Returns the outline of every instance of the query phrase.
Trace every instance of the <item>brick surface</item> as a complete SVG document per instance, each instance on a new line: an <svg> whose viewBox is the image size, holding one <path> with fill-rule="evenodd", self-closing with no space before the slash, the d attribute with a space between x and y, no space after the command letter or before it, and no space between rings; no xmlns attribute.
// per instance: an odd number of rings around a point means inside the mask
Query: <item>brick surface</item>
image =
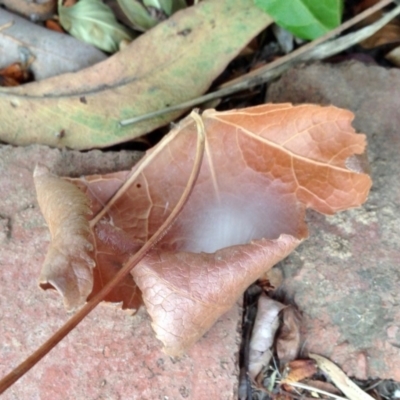
<svg viewBox="0 0 400 400"><path fill-rule="evenodd" d="M331 104L352 110L356 116L354 124L357 130L367 134L369 145L368 151L373 185L368 201L362 208L343 212L330 217L309 213L310 238L281 264L285 277L284 289L295 301L303 313L304 352L310 351L330 358L341 366L349 375L364 379L370 377L391 378L400 381L400 292L398 288L400 269L400 106L400 70L367 65L356 62L341 64L316 64L290 70L278 81L270 86L267 101L280 102Z"/></svg>
<svg viewBox="0 0 400 400"><path fill-rule="evenodd" d="M132 317L113 307L100 305L65 339L37 365L0 398L7 400L57 400L132 399L151 400L208 399L235 399L238 377L237 360L240 338L239 332L240 308L236 307L226 314L188 354L178 359L173 359L161 353L161 345L154 337L146 311L142 309L136 316ZM40 162L59 175L75 175L101 173L130 168L138 158L138 154L130 152L108 152L92 151L85 153L52 149L42 146L31 146L24 148L0 145L0 373L1 377L7 373L40 345L68 319L59 296L54 292L42 292L37 285L37 279L49 241L49 233L36 203L32 174L35 164Z"/></svg>

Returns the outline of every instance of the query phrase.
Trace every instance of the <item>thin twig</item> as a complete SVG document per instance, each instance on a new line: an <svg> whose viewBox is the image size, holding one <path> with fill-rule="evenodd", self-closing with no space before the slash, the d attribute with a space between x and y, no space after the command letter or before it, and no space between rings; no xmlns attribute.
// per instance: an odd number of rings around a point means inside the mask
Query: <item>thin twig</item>
<svg viewBox="0 0 400 400"><path fill-rule="evenodd" d="M58 331L30 356L0 381L0 394L6 390L27 372L51 350L72 330L105 298L107 294L117 286L129 273L146 254L162 237L168 228L177 217L190 195L199 173L205 148L205 136L203 123L201 118L195 111L191 115L195 121L197 126L197 146L195 159L190 177L179 201L169 216L149 240L141 247L139 251L130 257L113 279L95 296L61 327Z"/></svg>
<svg viewBox="0 0 400 400"><path fill-rule="evenodd" d="M380 2L371 7L370 7L344 23L319 38L312 41L300 47L287 55L273 61L265 66L241 76L220 86L220 88L229 87L233 86L237 82L244 80L248 78L257 76L265 72L297 59L321 44L337 36L344 31L352 27L361 21L389 4L393 2L393 0L381 0Z"/></svg>
<svg viewBox="0 0 400 400"><path fill-rule="evenodd" d="M229 82L220 87L220 89L186 102L143 115L120 121L120 125L124 126L161 116L165 114L177 111L189 109L209 101L260 85L273 79L280 75L296 61L305 61L308 53L321 44L358 23L372 14L393 2L393 0L381 0L380 2L364 11L353 18L340 25L339 27L329 32L325 35L299 48L291 53L272 62L235 80ZM369 31L361 40L372 35L373 31ZM332 51L331 55L336 54Z"/></svg>
<svg viewBox="0 0 400 400"><path fill-rule="evenodd" d="M298 388L316 392L333 398L339 400L347 400L347 398L339 396L336 395L320 389L304 384L298 382L294 382L287 381L283 382L276 382L278 383L282 383Z"/></svg>

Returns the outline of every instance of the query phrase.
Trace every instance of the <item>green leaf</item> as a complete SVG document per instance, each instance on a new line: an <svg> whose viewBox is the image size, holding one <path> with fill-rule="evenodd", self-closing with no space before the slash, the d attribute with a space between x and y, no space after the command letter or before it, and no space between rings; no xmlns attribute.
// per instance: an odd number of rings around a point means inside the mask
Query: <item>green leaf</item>
<svg viewBox="0 0 400 400"><path fill-rule="evenodd" d="M185 0L143 0L143 3L148 7L150 6L161 10L168 16L170 16L175 12L179 10L187 7Z"/></svg>
<svg viewBox="0 0 400 400"><path fill-rule="evenodd" d="M73 36L85 42L93 45L107 52L114 52L118 51L120 43L124 40L130 41L135 37L124 26L118 23L111 9L100 0L81 0L72 7L66 7L62 6L62 0L58 0L58 7L60 22L64 29L68 31Z"/></svg>
<svg viewBox="0 0 400 400"><path fill-rule="evenodd" d="M171 15L173 11L172 10L172 0L159 0L161 7L164 13L169 16Z"/></svg>
<svg viewBox="0 0 400 400"><path fill-rule="evenodd" d="M162 10L163 8L161 3L163 3L162 0L143 0L143 4L147 7L154 7L154 8Z"/></svg>
<svg viewBox="0 0 400 400"><path fill-rule="evenodd" d="M140 3L136 0L117 0L120 7L126 16L133 25L135 29L142 31L146 31L150 29L156 25L158 21L150 16L147 9Z"/></svg>
<svg viewBox="0 0 400 400"><path fill-rule="evenodd" d="M160 22L156 17L152 16L148 8L151 8L160 10L161 15L170 16L175 12L179 10L187 7L185 0L143 0L143 2L136 0L117 0L120 7L129 20L132 24L134 28L142 31L146 31L152 28Z"/></svg>
<svg viewBox="0 0 400 400"><path fill-rule="evenodd" d="M292 32L296 36L305 39L312 40L321 36L340 25L343 8L343 0L258 0L254 0L256 5L271 16L277 24Z"/></svg>
<svg viewBox="0 0 400 400"><path fill-rule="evenodd" d="M172 7L171 14L182 9L186 8L187 6L186 0L172 0Z"/></svg>
<svg viewBox="0 0 400 400"><path fill-rule="evenodd" d="M143 0L143 4L147 7L151 7L159 10L165 14L165 15L170 16L173 12L173 5L172 0Z"/></svg>

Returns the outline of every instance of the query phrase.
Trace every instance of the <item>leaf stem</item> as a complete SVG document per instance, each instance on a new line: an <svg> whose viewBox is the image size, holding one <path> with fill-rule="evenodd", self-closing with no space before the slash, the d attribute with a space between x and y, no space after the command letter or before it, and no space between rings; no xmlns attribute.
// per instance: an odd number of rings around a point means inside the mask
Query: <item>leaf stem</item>
<svg viewBox="0 0 400 400"><path fill-rule="evenodd" d="M120 121L120 126L125 126L137 123L173 112L189 109L209 101L260 85L269 81L277 77L290 67L294 62L305 61L309 53L321 44L336 36L394 1L395 0L381 0L380 2L371 7L319 38L272 62L267 65L220 86L218 90L180 104L169 107L146 114ZM365 36L357 39L359 41L372 35L375 32L371 30L365 32ZM344 49L340 48L332 50L329 56L333 55ZM355 43L348 41L347 48ZM324 54L324 58L329 55Z"/></svg>
<svg viewBox="0 0 400 400"><path fill-rule="evenodd" d="M131 256L111 281L73 316L39 348L30 356L0 381L0 395L6 390L27 372L48 353L96 307L105 297L109 292L115 288L146 254L162 237L175 220L190 196L200 171L205 147L205 131L202 119L196 111L192 111L191 116L195 121L197 128L197 143L195 159L189 179L181 197L169 216L148 241L141 247L139 251Z"/></svg>

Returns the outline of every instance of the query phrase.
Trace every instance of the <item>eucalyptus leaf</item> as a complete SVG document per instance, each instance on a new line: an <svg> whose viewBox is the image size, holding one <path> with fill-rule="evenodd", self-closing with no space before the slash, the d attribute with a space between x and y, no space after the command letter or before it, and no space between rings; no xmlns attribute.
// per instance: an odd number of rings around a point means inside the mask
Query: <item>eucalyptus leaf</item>
<svg viewBox="0 0 400 400"><path fill-rule="evenodd" d="M135 29L142 31L146 31L157 25L158 21L151 17L148 11L141 3L136 0L117 0L120 7Z"/></svg>
<svg viewBox="0 0 400 400"><path fill-rule="evenodd" d="M0 88L0 141L21 145L40 143L55 147L80 149L101 148L132 140L172 121L185 112L181 110L131 126L121 126L120 121L146 114L196 98L208 90L214 80L253 38L273 22L271 18L256 7L252 0L212 0L199 2L196 6L186 8L142 35L129 46L101 63L73 74L66 74L38 82L11 88Z"/></svg>
<svg viewBox="0 0 400 400"><path fill-rule="evenodd" d="M340 25L343 9L343 0L325 0L323 1L317 0L254 0L256 5L271 16L277 24L288 30L296 36L303 39L312 40L321 36Z"/></svg>
<svg viewBox="0 0 400 400"><path fill-rule="evenodd" d="M162 11L168 16L170 16L173 12L173 4L172 0L143 0L143 3L148 7L153 7L158 9Z"/></svg>
<svg viewBox="0 0 400 400"><path fill-rule="evenodd" d="M172 0L172 7L171 14L182 9L186 8L188 6L186 2L186 0Z"/></svg>
<svg viewBox="0 0 400 400"><path fill-rule="evenodd" d="M173 13L173 0L159 0L161 4L161 7L165 14L169 16Z"/></svg>
<svg viewBox="0 0 400 400"><path fill-rule="evenodd" d="M60 22L64 29L68 31L73 36L85 42L93 45L107 52L114 52L118 51L120 43L125 40L131 41L134 37L131 32L117 21L111 9L100 0L81 0L71 7L66 7L62 6L62 0L58 0L58 9Z"/></svg>
<svg viewBox="0 0 400 400"><path fill-rule="evenodd" d="M161 3L163 3L162 0L143 0L143 4L147 7L153 7L162 10L163 8Z"/></svg>
<svg viewBox="0 0 400 400"><path fill-rule="evenodd" d="M150 8L154 9L159 10L160 16L164 16L169 17L172 13L172 0L143 0L143 4L150 10ZM164 18L160 18L158 19L162 19Z"/></svg>

